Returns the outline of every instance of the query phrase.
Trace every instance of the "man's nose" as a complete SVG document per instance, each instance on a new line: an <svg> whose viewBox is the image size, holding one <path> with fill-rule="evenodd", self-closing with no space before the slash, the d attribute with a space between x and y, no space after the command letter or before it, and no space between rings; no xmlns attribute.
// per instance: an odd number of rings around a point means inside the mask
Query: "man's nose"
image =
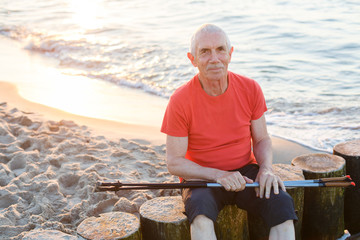
<svg viewBox="0 0 360 240"><path fill-rule="evenodd" d="M214 49L213 51L211 51L210 61L213 62L218 62L219 60L219 58L217 53Z"/></svg>

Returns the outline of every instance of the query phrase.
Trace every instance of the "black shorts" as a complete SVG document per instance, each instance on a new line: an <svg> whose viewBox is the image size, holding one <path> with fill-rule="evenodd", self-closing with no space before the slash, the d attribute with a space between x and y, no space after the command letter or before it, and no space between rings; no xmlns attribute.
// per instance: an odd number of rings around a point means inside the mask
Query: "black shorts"
<svg viewBox="0 0 360 240"><path fill-rule="evenodd" d="M252 214L261 216L266 224L271 228L288 220L296 220L298 219L295 212L293 200L289 194L279 189L279 194L274 194L272 191L269 199L256 197L256 194L254 188L245 188L245 190L237 192L227 191L223 188L196 188L192 189L183 189L182 196L185 207L185 214L187 215L190 225L197 215L204 215L216 222L217 217L222 208L226 205L236 204L239 208L243 209ZM256 178L259 168L255 163L234 171L239 171L242 175L254 180Z"/></svg>

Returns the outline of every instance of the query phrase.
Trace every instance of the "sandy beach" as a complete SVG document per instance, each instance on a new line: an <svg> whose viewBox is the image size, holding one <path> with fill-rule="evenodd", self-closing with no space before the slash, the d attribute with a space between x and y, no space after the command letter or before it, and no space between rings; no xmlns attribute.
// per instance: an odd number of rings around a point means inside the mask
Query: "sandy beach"
<svg viewBox="0 0 360 240"><path fill-rule="evenodd" d="M131 191L109 192L93 192L97 181L148 182L176 182L177 178L168 173L165 160L165 136L159 132L160 126L131 125L118 122L84 117L71 114L39 104L30 102L20 97L14 85L1 81L0 87L0 239L22 239L29 231L58 230L76 238L76 228L86 217L97 216L102 213L114 211L124 211L138 215L139 208L146 201L155 197L180 194L178 190ZM274 152L274 163L289 163L293 157L314 151L300 145L277 138L273 138Z"/></svg>

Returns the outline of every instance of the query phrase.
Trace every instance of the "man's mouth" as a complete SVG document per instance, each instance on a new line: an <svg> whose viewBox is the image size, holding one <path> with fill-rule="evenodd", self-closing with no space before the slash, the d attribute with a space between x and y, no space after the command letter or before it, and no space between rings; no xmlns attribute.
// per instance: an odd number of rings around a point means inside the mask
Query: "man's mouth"
<svg viewBox="0 0 360 240"><path fill-rule="evenodd" d="M213 71L222 70L223 68L223 66L210 66L206 69L209 71Z"/></svg>

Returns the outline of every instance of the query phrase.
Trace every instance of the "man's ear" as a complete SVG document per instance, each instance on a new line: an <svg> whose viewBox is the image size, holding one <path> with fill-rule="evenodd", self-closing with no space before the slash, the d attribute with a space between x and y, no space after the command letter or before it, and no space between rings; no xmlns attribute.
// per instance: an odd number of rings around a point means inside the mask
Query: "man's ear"
<svg viewBox="0 0 360 240"><path fill-rule="evenodd" d="M197 67L197 65L195 61L195 57L189 52L188 51L187 56L191 62L194 67Z"/></svg>
<svg viewBox="0 0 360 240"><path fill-rule="evenodd" d="M230 59L231 61L232 54L234 50L234 47L231 47L230 52L229 50Z"/></svg>

